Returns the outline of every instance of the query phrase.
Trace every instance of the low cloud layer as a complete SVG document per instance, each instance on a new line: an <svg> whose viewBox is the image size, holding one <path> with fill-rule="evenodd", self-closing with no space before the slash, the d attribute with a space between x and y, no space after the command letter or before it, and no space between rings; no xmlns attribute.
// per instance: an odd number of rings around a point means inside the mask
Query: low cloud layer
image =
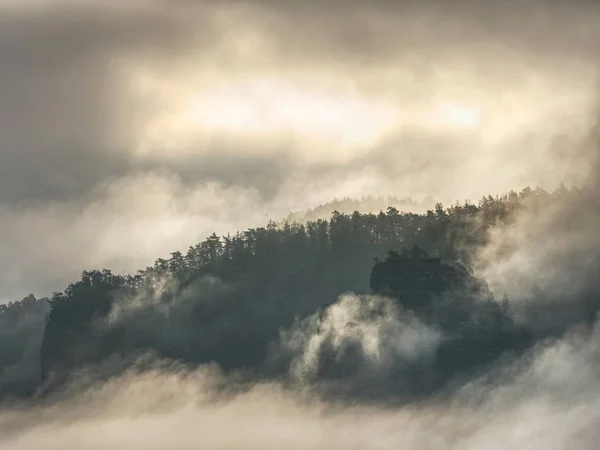
<svg viewBox="0 0 600 450"><path fill-rule="evenodd" d="M203 446L226 449L249 448L265 449L274 448L395 448L399 445L413 449L498 449L516 445L534 449L596 448L598 414L597 375L598 329L574 330L561 341L540 346L493 381L483 379L468 386L449 400L417 407L394 409L365 406L340 408L274 384L260 384L236 392L235 384L210 368L195 370L165 366L141 375L133 372L79 394L76 398L55 398L44 404L0 411L0 438L3 448L11 450L25 448L87 448L100 450L122 446L134 449L182 449Z"/></svg>

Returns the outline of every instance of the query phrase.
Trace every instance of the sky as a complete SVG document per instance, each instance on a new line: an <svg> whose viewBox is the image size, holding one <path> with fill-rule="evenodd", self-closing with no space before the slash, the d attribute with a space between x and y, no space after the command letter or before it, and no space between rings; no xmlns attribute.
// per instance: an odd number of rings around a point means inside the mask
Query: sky
<svg viewBox="0 0 600 450"><path fill-rule="evenodd" d="M84 269L109 268L119 272L132 272L175 250L183 250L213 232L226 233L259 225L343 196L390 195L448 202L537 185L547 189L580 183L591 164L585 143L596 116L600 31L600 7L595 1L448 1L402 2L382 0L306 1L239 0L199 1L135 0L116 2L93 0L6 0L0 6L0 140L0 302L60 291Z"/></svg>

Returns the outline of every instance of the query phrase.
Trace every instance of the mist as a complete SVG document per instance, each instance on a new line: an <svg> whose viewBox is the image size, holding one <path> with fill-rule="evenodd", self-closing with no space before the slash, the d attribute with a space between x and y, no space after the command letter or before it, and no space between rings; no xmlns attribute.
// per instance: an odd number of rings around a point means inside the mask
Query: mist
<svg viewBox="0 0 600 450"><path fill-rule="evenodd" d="M573 331L561 341L540 346L493 380L480 380L472 383L451 398L423 405L398 409L369 405L342 406L321 401L308 393L285 389L276 383L260 383L249 387L227 378L213 368L191 370L175 365L164 364L142 374L133 371L101 385L82 390L77 386L75 398L68 390L41 404L26 404L0 412L0 436L3 448L78 448L101 449L118 447L135 449L170 448L179 449L205 447L229 449L246 448L370 448L459 449L497 449L512 445L536 449L595 448L597 438L598 400L597 333L597 329Z"/></svg>

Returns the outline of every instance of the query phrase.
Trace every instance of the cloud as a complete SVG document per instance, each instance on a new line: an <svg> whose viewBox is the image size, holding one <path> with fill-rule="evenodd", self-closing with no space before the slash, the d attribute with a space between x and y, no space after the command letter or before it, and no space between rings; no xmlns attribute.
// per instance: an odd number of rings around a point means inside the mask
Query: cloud
<svg viewBox="0 0 600 450"><path fill-rule="evenodd" d="M109 267L117 271L134 272L152 263L155 259L179 248L183 250L213 232L232 232L246 224L261 224L266 221L267 210L252 191L212 182L189 187L182 184L177 178L165 173L141 174L103 183L84 199L19 207L2 206L2 247L4 255L13 254L20 259L18 267L8 259L3 259L4 295L15 295L24 289L44 289L61 288L67 280L75 278L84 268ZM57 263L62 266L55 270L51 268ZM259 208L252 213L252 207Z"/></svg>
<svg viewBox="0 0 600 450"><path fill-rule="evenodd" d="M248 448L391 448L399 445L416 449L497 449L515 445L535 449L594 448L598 421L597 368L594 363L598 349L598 330L575 329L562 340L540 346L490 383L484 379L473 383L449 399L408 407L383 408L371 405L338 406L285 388L275 383L260 383L243 388L210 367L194 370L164 364L143 374L133 371L70 397L64 393L44 403L5 409L0 413L0 437L3 447L11 450L23 448L88 448L101 450L119 445L129 448L187 448L198 445L225 449Z"/></svg>
<svg viewBox="0 0 600 450"><path fill-rule="evenodd" d="M288 329L282 330L280 342L272 357L275 363L283 361L289 368L290 376L295 382L308 385L316 384L318 392L335 396L368 394L372 401L382 392L390 399L397 396L406 397L418 396L419 384L413 377L414 368L420 364L427 365L433 361L437 349L444 336L440 329L427 326L409 312L405 312L393 300L372 296L361 296L347 294L340 297L336 303ZM420 374L421 382L427 375L424 369Z"/></svg>
<svg viewBox="0 0 600 450"><path fill-rule="evenodd" d="M531 323L544 329L563 328L582 319L593 320L598 309L596 272L600 263L598 256L600 241L597 231L600 221L598 168L600 149L596 125L590 132L581 150L587 161L587 167L580 172L582 188L569 191L560 188L554 196L540 191L530 199L516 216L513 222L492 230L488 244L479 250L479 272L488 282L497 295L508 294L515 306Z"/></svg>
<svg viewBox="0 0 600 450"><path fill-rule="evenodd" d="M587 156L573 150L589 122L590 95L596 71L597 7L582 1L568 10L553 2L523 2L513 9L490 2L476 8L459 1L450 12L442 3L431 2L418 6L384 1L343 3L246 1L194 2L139 1L135 2L64 1L3 2L0 56L6 69L0 75L0 95L5 105L0 122L0 201L3 256L3 298L61 289L72 274L89 265L132 271L162 254L193 242L211 232L251 227L258 216L278 219L292 210L310 208L336 197L391 194L448 201L530 185L552 186L561 181L577 184L579 169L587 165ZM236 213L205 211L191 199L210 196L228 210L232 195L245 200ZM48 279L29 289L24 281L41 274ZM158 173L170 173L155 187L147 185ZM158 186L174 198L170 200L156 192ZM122 245L127 239L135 244L131 249Z"/></svg>

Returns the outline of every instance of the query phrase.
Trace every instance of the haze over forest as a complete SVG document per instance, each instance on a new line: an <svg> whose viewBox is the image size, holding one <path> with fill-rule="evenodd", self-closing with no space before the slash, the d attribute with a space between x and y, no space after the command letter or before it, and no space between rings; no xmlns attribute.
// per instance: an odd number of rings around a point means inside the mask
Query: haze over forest
<svg viewBox="0 0 600 450"><path fill-rule="evenodd" d="M597 448L600 377L598 312L600 304L600 121L598 113L600 6L596 1L512 0L508 1L430 0L421 2L244 0L194 1L6 0L0 6L0 142L0 447L8 449L211 448L412 449Z"/></svg>

